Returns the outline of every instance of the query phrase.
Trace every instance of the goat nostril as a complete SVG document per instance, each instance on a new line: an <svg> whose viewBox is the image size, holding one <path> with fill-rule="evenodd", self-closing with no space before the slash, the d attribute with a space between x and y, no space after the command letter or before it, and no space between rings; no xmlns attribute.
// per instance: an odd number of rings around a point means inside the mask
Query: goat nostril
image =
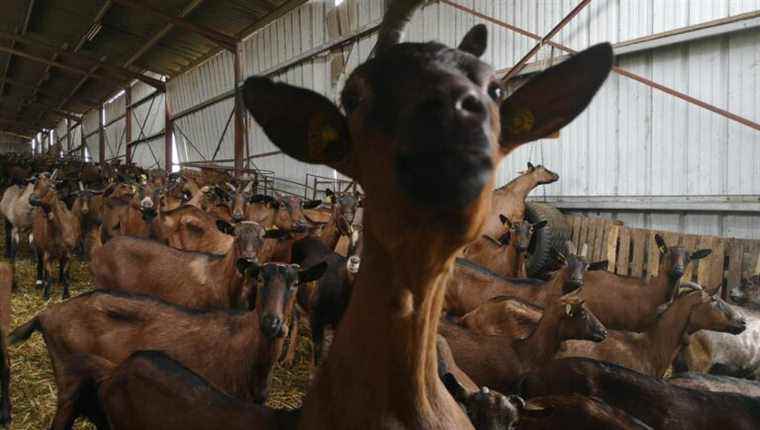
<svg viewBox="0 0 760 430"><path fill-rule="evenodd" d="M481 116L485 115L486 109L484 104L477 95L473 92L466 92L457 102L455 106L458 112L468 115L475 116Z"/></svg>

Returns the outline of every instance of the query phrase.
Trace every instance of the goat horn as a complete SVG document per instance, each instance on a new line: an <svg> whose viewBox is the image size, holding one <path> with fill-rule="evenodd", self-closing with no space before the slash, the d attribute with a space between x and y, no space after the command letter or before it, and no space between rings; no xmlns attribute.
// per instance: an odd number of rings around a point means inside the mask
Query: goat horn
<svg viewBox="0 0 760 430"><path fill-rule="evenodd" d="M78 183L80 191L84 191L84 187L82 181L79 181Z"/></svg>
<svg viewBox="0 0 760 430"><path fill-rule="evenodd" d="M378 54L399 43L404 39L404 29L411 19L415 11L425 0L394 0L390 5L383 18L378 35L377 43L373 53Z"/></svg>
<svg viewBox="0 0 760 430"><path fill-rule="evenodd" d="M226 184L233 192L237 190L236 189L231 183L227 182L225 182L225 186Z"/></svg>

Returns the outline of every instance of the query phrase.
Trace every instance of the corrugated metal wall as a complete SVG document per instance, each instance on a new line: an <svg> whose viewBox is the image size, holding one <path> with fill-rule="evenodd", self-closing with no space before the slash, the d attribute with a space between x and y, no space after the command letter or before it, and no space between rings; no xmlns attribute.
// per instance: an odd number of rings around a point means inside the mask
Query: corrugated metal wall
<svg viewBox="0 0 760 430"><path fill-rule="evenodd" d="M126 136L125 132L126 126L126 120L124 116L126 113L126 97L121 95L104 106L105 112L105 123L109 125L104 129L105 135L105 140L106 160L112 159L118 157L124 157L126 153ZM115 119L121 117L118 121L112 122Z"/></svg>
<svg viewBox="0 0 760 430"><path fill-rule="evenodd" d="M92 159L97 162L100 153L99 142L99 135L98 131L100 126L99 110L91 110L85 114L82 124L85 141L86 146Z"/></svg>
<svg viewBox="0 0 760 430"><path fill-rule="evenodd" d="M498 184L509 182L528 160L546 165L563 177L558 183L538 189L538 194L559 198L577 196L672 196L675 201L695 196L760 195L760 135L753 130L625 78L613 75L585 113L561 132L561 139L525 145L499 167ZM747 31L618 57L619 66L743 116L760 122L760 29ZM760 0L614 0L594 2L557 35L556 41L577 50L605 40L614 43L760 9ZM244 76L269 72L302 53L352 31L380 21L386 3L382 0L347 0L336 9L331 1L313 1L293 11L248 38L242 46ZM715 212L667 213L628 211L615 213L633 226L664 226L679 231L713 233L760 239L760 222L756 215ZM539 34L545 34L577 4L577 0L459 0L462 5ZM374 42L371 35L336 54L318 56L278 74L273 78L312 89L335 100L341 77L338 56L342 54L346 73L366 58ZM232 55L225 52L196 69L170 82L168 91L174 113L226 92L232 87ZM194 148L177 135L182 161L211 158L232 108L232 100L227 100L177 122ZM407 34L410 41L437 40L453 46L481 19L438 2L425 8L414 17ZM485 21L490 31L489 46L483 59L499 69L510 67L534 45L535 41ZM281 154L252 160L257 167L300 182L309 173L332 177L332 169L306 165ZM277 150L251 120L248 138L249 154L261 154ZM225 137L217 158L232 158L232 130ZM562 54L547 46L540 51L538 59L549 59Z"/></svg>

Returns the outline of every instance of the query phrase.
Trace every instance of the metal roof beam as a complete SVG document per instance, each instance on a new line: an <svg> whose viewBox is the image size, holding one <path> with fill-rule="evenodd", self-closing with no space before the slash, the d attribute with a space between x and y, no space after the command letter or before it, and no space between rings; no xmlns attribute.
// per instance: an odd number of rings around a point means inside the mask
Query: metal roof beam
<svg viewBox="0 0 760 430"><path fill-rule="evenodd" d="M238 41L236 38L213 29L193 23L184 18L169 15L158 9L146 3L134 0L114 0L115 3L149 13L165 21L192 32L201 35L216 44L230 51L235 52Z"/></svg>
<svg viewBox="0 0 760 430"><path fill-rule="evenodd" d="M0 37L15 40L25 45L39 47L56 51L55 55L68 57L80 60L88 61L114 73L125 77L121 80L114 80L120 83L124 80L136 79L142 81L155 88L160 89L164 89L164 82L133 71L123 67L103 62L95 58L76 52L63 51L59 50L54 46L47 43L6 32L0 31ZM80 69L69 66L62 65L80 74L88 74L91 72L86 72ZM46 63L56 66L61 63L44 59ZM99 75L91 75L97 79ZM1 47L0 49L9 49Z"/></svg>
<svg viewBox="0 0 760 430"><path fill-rule="evenodd" d="M156 33L134 54L123 64L126 67L130 66L152 48L175 27L175 24L170 22L166 24L163 28ZM204 0L192 0L188 5L184 7L179 16L179 18L185 18L202 4Z"/></svg>
<svg viewBox="0 0 760 430"><path fill-rule="evenodd" d="M31 134L27 135L28 134L23 134L22 135L23 131L21 133L13 131L5 130L0 130L0 133L3 133L12 136L31 140L33 137Z"/></svg>
<svg viewBox="0 0 760 430"><path fill-rule="evenodd" d="M35 4L35 0L29 0L23 26L22 25L21 33L24 34L28 31L28 27ZM7 78L11 66L13 55L9 55L7 59L3 74L3 78ZM0 83L0 96L4 95L5 85L4 81ZM15 48L15 40L11 42L11 48Z"/></svg>
<svg viewBox="0 0 760 430"><path fill-rule="evenodd" d="M54 94L46 92L40 91L36 86L17 81L12 79L7 78L5 79L0 79L0 84L4 83L8 85L17 87L36 91L36 93L44 97L56 99L61 99L66 96L59 94ZM99 103L89 99L82 98L75 100L79 103L83 104L88 107L95 107L99 105Z"/></svg>
<svg viewBox="0 0 760 430"><path fill-rule="evenodd" d="M67 71L73 74L86 75L99 80L109 81L120 84L124 81L113 78L91 74L89 71L75 67L70 66L56 61L52 61L32 54L15 49L0 46L0 51L9 53L24 58L54 67Z"/></svg>

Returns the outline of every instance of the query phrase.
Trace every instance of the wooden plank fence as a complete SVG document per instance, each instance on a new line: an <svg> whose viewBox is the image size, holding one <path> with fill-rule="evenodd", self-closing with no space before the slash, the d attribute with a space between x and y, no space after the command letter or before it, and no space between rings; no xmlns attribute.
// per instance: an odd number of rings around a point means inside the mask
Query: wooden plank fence
<svg viewBox="0 0 760 430"><path fill-rule="evenodd" d="M582 216L568 216L572 231L572 240L580 251L583 244L588 244L588 255L591 261L608 259L609 263L608 270L614 273L627 276L657 275L660 255L653 236L660 232L668 246L682 245L692 252L698 249L707 248L712 249L712 254L708 257L691 264L683 279L695 281L709 289L721 284L730 288L739 284L741 280L760 273L760 240L749 240L712 236L684 234L672 232L646 229L628 228L622 222L603 218L594 218Z"/></svg>

